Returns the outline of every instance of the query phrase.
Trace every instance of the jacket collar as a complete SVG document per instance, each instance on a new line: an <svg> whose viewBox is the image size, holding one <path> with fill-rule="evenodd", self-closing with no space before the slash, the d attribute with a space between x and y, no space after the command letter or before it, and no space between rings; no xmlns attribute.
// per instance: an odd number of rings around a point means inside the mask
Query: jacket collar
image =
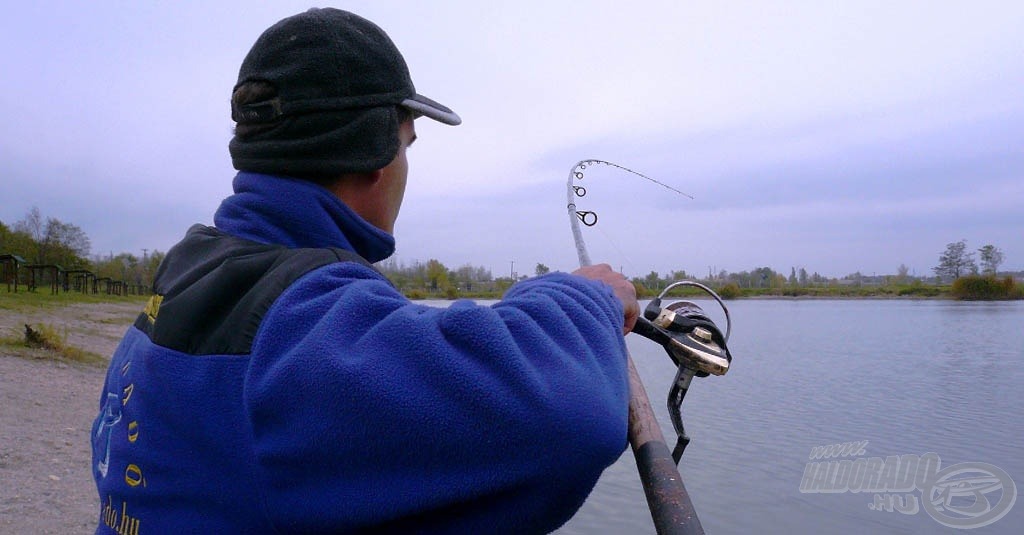
<svg viewBox="0 0 1024 535"><path fill-rule="evenodd" d="M253 173L238 172L233 182L234 194L224 199L214 216L215 227L238 237L262 243L285 245L292 248L309 247L337 247L353 251L370 262L377 262L390 256L396 250L394 237L367 222L353 211L331 192L313 183L304 180Z"/></svg>

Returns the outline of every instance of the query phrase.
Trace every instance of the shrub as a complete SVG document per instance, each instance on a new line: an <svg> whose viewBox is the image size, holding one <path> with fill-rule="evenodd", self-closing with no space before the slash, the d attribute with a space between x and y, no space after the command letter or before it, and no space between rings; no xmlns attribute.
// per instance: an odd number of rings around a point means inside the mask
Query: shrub
<svg viewBox="0 0 1024 535"><path fill-rule="evenodd" d="M631 281L633 285L638 299L654 297L657 293L649 289L641 282L637 278Z"/></svg>
<svg viewBox="0 0 1024 535"><path fill-rule="evenodd" d="M718 289L718 292L717 292L722 299L733 299L737 298L741 296L741 291L739 286L735 282L731 282Z"/></svg>
<svg viewBox="0 0 1024 535"><path fill-rule="evenodd" d="M1012 277L1007 277L1001 280L993 276L969 275L956 279L953 283L951 292L954 298L965 300L989 300L1012 299L1020 294Z"/></svg>

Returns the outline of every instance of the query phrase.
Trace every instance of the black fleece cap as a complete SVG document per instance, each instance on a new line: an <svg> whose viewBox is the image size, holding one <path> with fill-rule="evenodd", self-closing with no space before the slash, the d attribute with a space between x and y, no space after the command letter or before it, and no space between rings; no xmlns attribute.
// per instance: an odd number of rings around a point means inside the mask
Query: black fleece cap
<svg viewBox="0 0 1024 535"><path fill-rule="evenodd" d="M235 89L247 82L266 82L276 90L276 96L263 101L242 105L232 102L232 118L240 125L268 125L253 134L235 135L229 145L234 167L240 170L289 176L328 176L379 169L393 161L399 146L397 105L407 108L416 116L425 116L449 125L458 125L462 120L450 109L416 93L406 64L400 52L383 30L370 21L349 12L331 8L315 8L280 21L266 30L257 40L243 61Z"/></svg>

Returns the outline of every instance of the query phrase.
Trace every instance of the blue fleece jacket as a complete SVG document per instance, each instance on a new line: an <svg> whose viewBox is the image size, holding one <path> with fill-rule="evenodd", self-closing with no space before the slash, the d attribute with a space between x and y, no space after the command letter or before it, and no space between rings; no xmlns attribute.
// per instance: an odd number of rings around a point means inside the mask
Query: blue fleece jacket
<svg viewBox="0 0 1024 535"><path fill-rule="evenodd" d="M618 458L626 446L628 384L621 306L607 285L560 272L517 283L492 307L461 299L443 310L409 302L376 271L357 262L334 262L302 275L281 293L260 319L248 354L196 354L157 345L139 328L131 327L112 358L92 435L94 472L100 496L98 533L420 532L425 533L543 533L556 529L576 512L605 468ZM311 183L242 172L214 218L218 230L260 244L351 249L373 263L392 254L394 238L362 220L329 192ZM158 298L143 313L159 321Z"/></svg>

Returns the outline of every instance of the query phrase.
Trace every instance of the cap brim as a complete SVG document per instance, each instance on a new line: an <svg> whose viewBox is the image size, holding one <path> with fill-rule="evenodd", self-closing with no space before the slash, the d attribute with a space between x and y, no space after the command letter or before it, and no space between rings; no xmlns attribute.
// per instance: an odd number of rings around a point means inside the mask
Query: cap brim
<svg viewBox="0 0 1024 535"><path fill-rule="evenodd" d="M421 95L416 94L411 98L403 100L401 105L411 110L415 113L427 117L445 124L454 126L462 123L461 118L451 109L439 103Z"/></svg>

